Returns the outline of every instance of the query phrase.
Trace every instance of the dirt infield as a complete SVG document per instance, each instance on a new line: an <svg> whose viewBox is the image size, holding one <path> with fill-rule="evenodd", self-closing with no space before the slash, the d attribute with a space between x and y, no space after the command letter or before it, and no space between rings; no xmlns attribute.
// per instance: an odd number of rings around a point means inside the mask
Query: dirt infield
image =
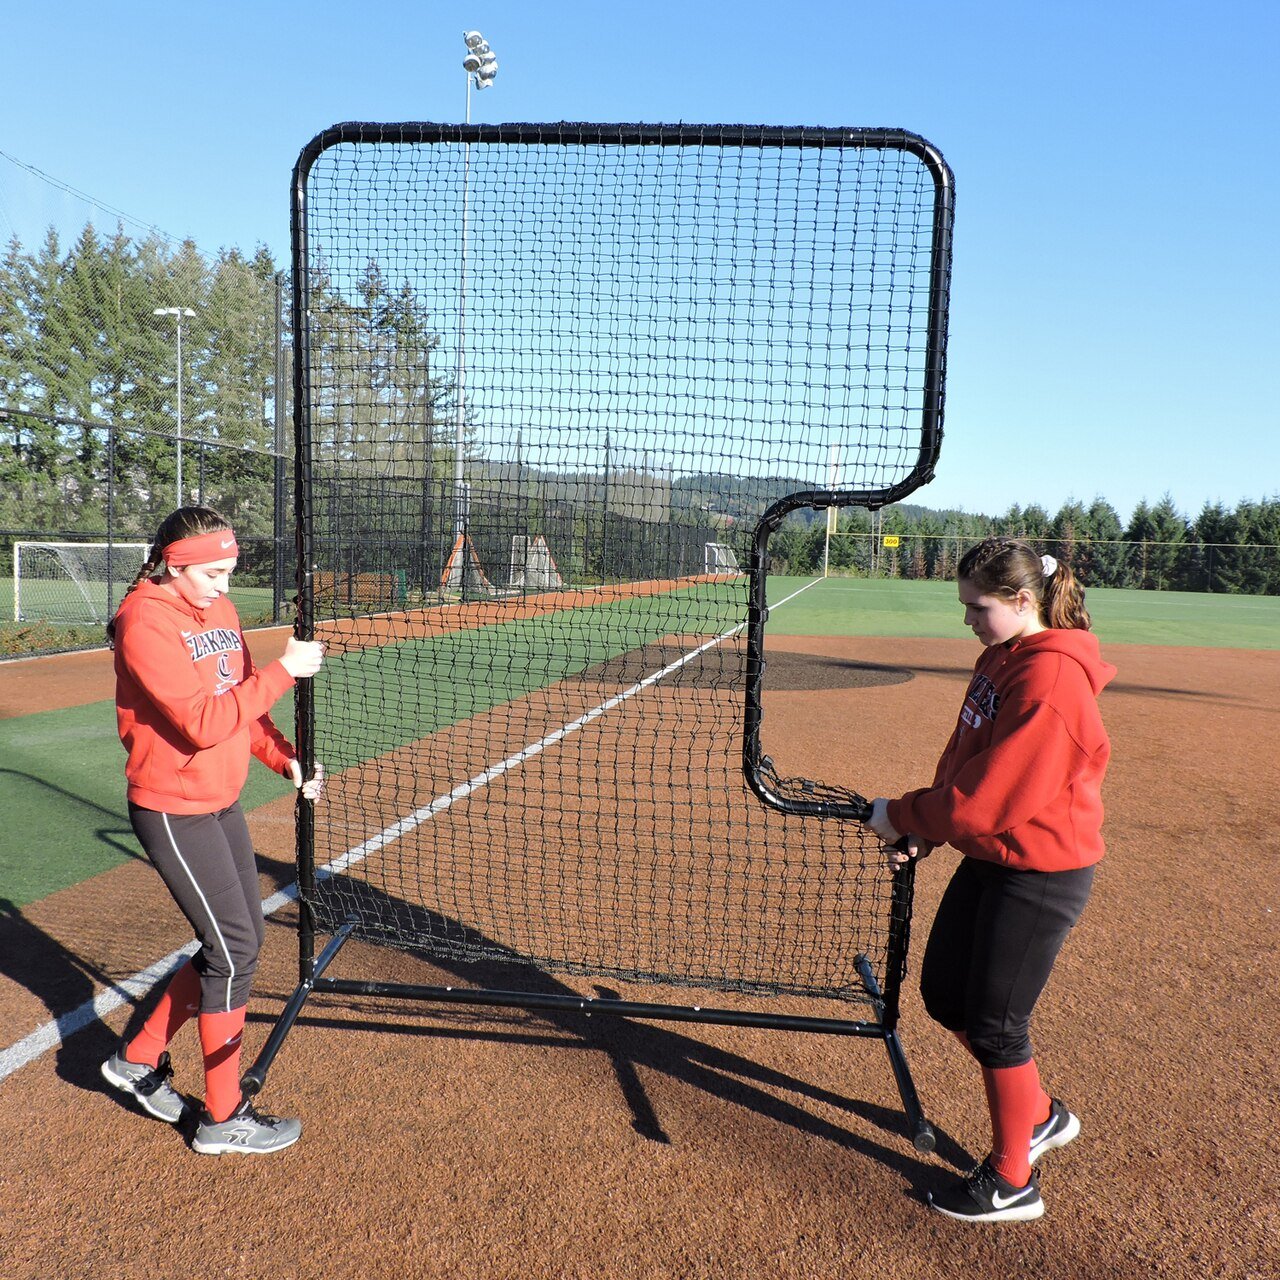
<svg viewBox="0 0 1280 1280"><path fill-rule="evenodd" d="M1039 1276L1054 1280L1124 1277L1274 1277L1280 1255L1280 1141L1271 1115L1279 1095L1277 973L1276 759L1280 757L1280 653L1109 646L1121 674L1102 702L1116 753L1106 789L1108 850L1093 899L1036 1014L1037 1055L1048 1085L1082 1115L1082 1138L1042 1165L1047 1217L1030 1226L964 1227L925 1210L923 1193L985 1152L985 1109L976 1068L924 1015L909 978L900 1030L917 1085L940 1142L932 1157L912 1150L883 1050L873 1042L758 1031L313 997L272 1072L263 1103L303 1117L303 1141L275 1158L218 1160L192 1155L180 1135L118 1103L97 1073L131 1011L110 1014L0 1081L0 1278L217 1277L817 1277ZM926 779L952 720L977 648L972 642L774 638L767 722L797 772L879 793ZM141 860L0 918L0 1011L6 1047L188 941L184 923ZM111 697L110 655L94 654L0 666L0 715ZM297 978L289 911L273 916L250 1014L249 1050L254 1053ZM251 814L267 894L291 880L292 807L285 801ZM343 954L344 974L425 983L455 980L424 960L352 943ZM919 869L915 957L955 856L942 849ZM179 1088L196 1095L201 1084L193 1029L175 1043ZM270 658L284 631L253 636L254 656Z"/></svg>

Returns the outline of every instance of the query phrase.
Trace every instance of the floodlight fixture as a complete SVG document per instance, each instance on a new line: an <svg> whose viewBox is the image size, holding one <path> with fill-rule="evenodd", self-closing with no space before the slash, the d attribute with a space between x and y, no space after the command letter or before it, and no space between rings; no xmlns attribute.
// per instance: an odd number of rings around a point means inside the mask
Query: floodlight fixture
<svg viewBox="0 0 1280 1280"><path fill-rule="evenodd" d="M480 32L472 30L464 33L464 43L469 51L461 64L468 76L468 96L472 83L478 89L489 87L495 78L497 69L497 59L491 47Z"/></svg>

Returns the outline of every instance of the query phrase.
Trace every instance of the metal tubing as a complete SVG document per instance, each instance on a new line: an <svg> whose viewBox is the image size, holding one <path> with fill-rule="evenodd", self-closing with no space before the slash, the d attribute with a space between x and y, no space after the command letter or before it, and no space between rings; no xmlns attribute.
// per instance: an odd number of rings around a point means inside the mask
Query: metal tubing
<svg viewBox="0 0 1280 1280"><path fill-rule="evenodd" d="M866 955L857 957L857 966L867 988L880 1011L884 1027L883 1036L907 1121L908 1129L915 1149L923 1153L932 1152L936 1143L934 1131L924 1115L896 1029L898 1012L897 1001L897 982L893 983L892 1000L887 1000L881 991Z"/></svg>
<svg viewBox="0 0 1280 1280"><path fill-rule="evenodd" d="M334 936L314 964L312 976L298 984L254 1062L241 1078L241 1089L246 1097L252 1097L261 1091L268 1071L311 993L316 987L318 978L352 934L356 926L356 921L349 921Z"/></svg>
<svg viewBox="0 0 1280 1280"><path fill-rule="evenodd" d="M916 1150L925 1153L933 1151L936 1144L936 1137L932 1127L924 1115L897 1032L892 1030L884 1038L894 1076L903 1105L911 1140Z"/></svg>
<svg viewBox="0 0 1280 1280"><path fill-rule="evenodd" d="M714 1024L880 1038L884 1039L884 1030L878 1023L690 1006L667 1005L559 994L402 984L346 979L315 980L316 989L341 994L427 1000L448 1003L549 1010L668 1021Z"/></svg>

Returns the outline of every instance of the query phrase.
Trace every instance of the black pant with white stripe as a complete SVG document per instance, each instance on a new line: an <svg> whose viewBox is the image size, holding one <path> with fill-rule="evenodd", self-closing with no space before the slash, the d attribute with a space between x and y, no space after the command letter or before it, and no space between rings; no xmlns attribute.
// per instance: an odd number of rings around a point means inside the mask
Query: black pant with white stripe
<svg viewBox="0 0 1280 1280"><path fill-rule="evenodd" d="M201 1012L226 1012L246 1005L265 933L255 856L243 812L238 802L227 808L210 814L188 815L168 814L129 805L130 822L137 837L202 945L192 962L201 980Z"/></svg>

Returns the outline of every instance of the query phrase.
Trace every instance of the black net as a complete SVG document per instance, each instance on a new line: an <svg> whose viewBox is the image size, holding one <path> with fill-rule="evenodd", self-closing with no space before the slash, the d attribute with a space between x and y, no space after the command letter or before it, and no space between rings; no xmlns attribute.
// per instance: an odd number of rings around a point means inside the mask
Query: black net
<svg viewBox="0 0 1280 1280"><path fill-rule="evenodd" d="M857 956L886 976L892 885L878 846L856 822L794 817L760 805L742 781L745 639L752 530L770 504L799 491L899 497L928 478L939 446L950 227L950 173L926 143L903 133L598 126L347 126L330 130L305 151L296 175L295 277L301 536L309 567L302 614L330 655L302 706L304 743L331 777L304 859L303 892L322 931L356 920L358 936L460 959L517 959L552 969L744 991L862 998Z"/></svg>

